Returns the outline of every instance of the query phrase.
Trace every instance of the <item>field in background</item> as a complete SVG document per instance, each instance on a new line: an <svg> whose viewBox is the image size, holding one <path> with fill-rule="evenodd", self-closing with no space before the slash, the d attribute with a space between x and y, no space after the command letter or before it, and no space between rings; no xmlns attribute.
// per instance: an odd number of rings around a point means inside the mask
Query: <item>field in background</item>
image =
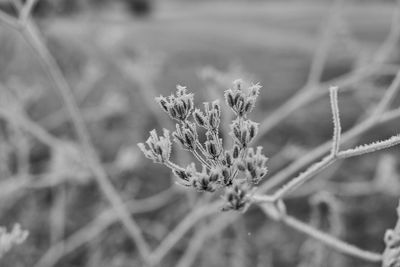
<svg viewBox="0 0 400 267"><path fill-rule="evenodd" d="M222 97L222 91L232 85L229 81L241 77L263 85L260 101L253 115L254 121L260 121L303 86L307 78L312 57L321 39L321 29L327 22L331 7L328 3L300 2L235 2L218 1L165 2L159 1L150 17L143 19L132 18L117 8L99 13L87 12L74 16L45 19L38 21L52 51L80 102L96 146L105 165L109 167L110 177L125 200L148 197L169 187L173 182L167 170L148 161L137 152L136 143L145 140L150 129L171 125L152 99L160 94L169 95L177 84L185 85L196 94L199 103ZM18 189L16 194L0 196L0 226L18 222L31 232L29 240L0 260L0 266L32 266L53 245L90 222L107 206L93 181L73 179L55 187ZM294 266L300 257L298 250L304 240L303 236L265 219L261 212L251 208L241 219L206 245L194 266ZM54 134L66 139L71 139L73 130L63 109L62 103L32 52L17 35L2 25L0 29L0 82L10 88L18 88L31 99L27 107L29 116ZM393 9L390 3L354 3L344 7L343 15L350 31L340 32L334 40L323 76L325 80L344 74L354 66L359 56L372 54L384 40L389 32ZM274 173L307 151L331 138L332 125L328 99L324 98L309 105L289 117L260 141L270 159L270 174ZM346 239L365 248L378 251L383 249L382 233L396 221L394 210L399 197L378 194L358 197L340 197L344 204L340 211ZM135 248L119 224L114 224L95 238L62 258L55 266L140 266ZM178 188L173 198L164 206L150 213L135 216L153 247L193 208L199 196ZM371 181L377 174L377 166L384 158L400 156L396 147L391 153L382 152L347 161L338 169L328 169L319 176L336 181ZM366 81L365 88L339 96L344 130L352 126L378 96ZM31 154L32 173L47 172L51 156L40 142L33 141ZM371 131L360 139L360 143L387 137L400 131L399 120ZM309 214L307 197L287 201L289 210L306 221ZM175 266L189 239L187 235L163 261L162 266ZM336 263L328 266L370 266L330 252ZM224 85L212 86L211 78L204 77L218 71L229 74L223 76ZM127 147L130 154L128 166L118 157ZM393 175L398 175L399 164L395 157ZM388 83L382 78L376 87L383 89ZM0 181L5 184L9 180L8 176L0 173ZM233 257L243 265L230 265ZM398 54L393 59L393 63L400 63Z"/></svg>

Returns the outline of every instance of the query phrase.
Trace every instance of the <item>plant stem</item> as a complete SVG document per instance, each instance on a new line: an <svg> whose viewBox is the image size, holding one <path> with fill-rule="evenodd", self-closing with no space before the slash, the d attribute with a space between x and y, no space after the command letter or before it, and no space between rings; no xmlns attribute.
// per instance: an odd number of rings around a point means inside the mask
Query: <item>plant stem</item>
<svg viewBox="0 0 400 267"><path fill-rule="evenodd" d="M109 180L92 143L88 132L74 98L72 91L64 77L58 65L46 47L37 29L28 19L24 25L20 32L23 37L32 49L39 57L44 69L60 93L70 115L79 140L84 149L85 157L89 166L94 174L102 192L115 210L119 218L136 244L143 259L146 263L150 254L150 250L143 236L139 227L134 220L130 217L129 213L119 195Z"/></svg>

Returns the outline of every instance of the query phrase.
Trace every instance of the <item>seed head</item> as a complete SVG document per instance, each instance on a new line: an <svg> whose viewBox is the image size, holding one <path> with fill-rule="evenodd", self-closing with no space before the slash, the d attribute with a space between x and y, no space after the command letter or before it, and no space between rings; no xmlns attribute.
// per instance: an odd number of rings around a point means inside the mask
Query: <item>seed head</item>
<svg viewBox="0 0 400 267"><path fill-rule="evenodd" d="M245 184L235 183L232 187L227 190L225 196L225 200L226 202L223 208L224 211L233 210L240 210L244 208L249 202L249 198L247 197L248 189L246 185Z"/></svg>
<svg viewBox="0 0 400 267"><path fill-rule="evenodd" d="M170 157L171 151L171 143L170 139L169 132L168 130L164 129L163 133L165 134L162 136L158 136L156 130L152 130L150 133L150 136L145 143L147 144L147 148L144 143L139 143L138 146L147 158L151 159L152 160L156 163L164 163L168 161Z"/></svg>
<svg viewBox="0 0 400 267"><path fill-rule="evenodd" d="M266 165L268 158L263 155L262 156L261 150L262 152L262 147L258 146L256 152L255 152L253 148L249 148L247 152L247 154L244 159L237 162L237 168L241 171L245 173L247 178L251 183L256 184L260 182L262 178L266 175L268 170L266 166Z"/></svg>
<svg viewBox="0 0 400 267"><path fill-rule="evenodd" d="M231 125L231 131L230 133L234 140L237 145L241 147L247 147L249 143L253 140L257 133L258 129L258 124L250 120L240 120L236 119Z"/></svg>
<svg viewBox="0 0 400 267"><path fill-rule="evenodd" d="M187 92L186 87L178 85L176 95L171 95L167 98L162 96L156 98L156 100L164 111L168 113L172 119L183 122L187 120L191 113L193 109L194 104L193 103L193 94Z"/></svg>

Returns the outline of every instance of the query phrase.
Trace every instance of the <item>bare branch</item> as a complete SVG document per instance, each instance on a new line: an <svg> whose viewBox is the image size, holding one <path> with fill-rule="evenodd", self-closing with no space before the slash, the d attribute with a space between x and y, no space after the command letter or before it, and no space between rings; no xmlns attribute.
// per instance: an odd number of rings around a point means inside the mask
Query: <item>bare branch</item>
<svg viewBox="0 0 400 267"><path fill-rule="evenodd" d="M39 0L28 0L25 5L21 8L19 19L21 24L24 25L27 23L27 19L28 20L35 5L38 1Z"/></svg>
<svg viewBox="0 0 400 267"><path fill-rule="evenodd" d="M338 88L336 87L331 87L330 90L331 112L332 111L334 129L333 134L333 138L331 154L335 157L339 151L340 146L341 130L341 125L339 113L338 100Z"/></svg>
<svg viewBox="0 0 400 267"><path fill-rule="evenodd" d="M341 159L352 157L374 152L380 150L389 148L396 145L400 144L400 135L395 135L388 139L381 141L374 142L370 144L362 145L355 148L342 151L338 153L338 157Z"/></svg>
<svg viewBox="0 0 400 267"><path fill-rule="evenodd" d="M19 23L17 19L4 12L5 11L0 10L0 22L1 22L7 25L9 27L18 30L20 27Z"/></svg>
<svg viewBox="0 0 400 267"><path fill-rule="evenodd" d="M286 225L313 238L330 247L341 253L361 259L372 262L381 262L382 258L381 254L364 250L360 248L336 238L317 229L312 227L309 225L289 215L285 214L281 214L279 218L279 222L282 222ZM274 219L277 217L271 215L269 209L265 209L262 205L261 208L268 217Z"/></svg>
<svg viewBox="0 0 400 267"><path fill-rule="evenodd" d="M343 2L342 0L335 0L330 11L331 14L326 25L323 26L321 31L322 33L322 37L317 48L312 61L310 69L308 78L306 83L306 87L308 87L308 90L312 90L316 88L315 86L320 82L324 69L330 48L336 32Z"/></svg>

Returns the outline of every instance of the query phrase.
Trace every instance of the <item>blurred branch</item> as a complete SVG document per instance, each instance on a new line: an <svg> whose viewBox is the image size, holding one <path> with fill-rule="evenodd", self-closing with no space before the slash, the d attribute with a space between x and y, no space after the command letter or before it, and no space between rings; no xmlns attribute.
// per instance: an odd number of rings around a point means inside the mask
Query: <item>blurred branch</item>
<svg viewBox="0 0 400 267"><path fill-rule="evenodd" d="M258 134L254 142L261 140L260 139L268 132L279 124L286 118L294 112L312 102L324 96L329 91L325 90L309 89L310 87L321 88L325 88L334 85L340 87L342 92L347 87L368 77L376 73L380 73L385 62L389 57L391 52L396 48L396 44L400 36L400 2L396 5L392 18L391 28L388 36L371 58L371 62L367 62L349 73L325 82L317 84L309 84L307 83L300 89L289 99L276 109L261 122Z"/></svg>
<svg viewBox="0 0 400 267"><path fill-rule="evenodd" d="M257 195L253 197L257 202L262 201L276 201L280 199L285 195L290 192L339 159L342 159L355 156L382 149L399 144L400 139L397 135L382 142L375 143L335 154L332 153L325 157L320 161L312 165L307 170L291 180L272 195L260 196ZM343 135L342 141L343 140L351 139L354 132L356 137L358 135L373 127L377 123L389 106L393 98L400 88L400 70L386 92L372 113L373 114L364 121L354 127ZM260 187L260 192L264 192L270 188L272 184L279 182L284 179L286 179L286 174L291 167L295 167L299 169L303 167L298 168L297 164L303 163L304 158L310 157L311 158L318 158L321 150L322 154L327 153L324 151L322 153L322 147L325 151L329 149L329 144L319 147L297 161L296 161L274 176ZM333 99L332 110L334 115L337 105ZM334 93L331 97L335 98ZM339 146L334 144L333 147ZM337 118L338 116L338 109L337 111Z"/></svg>
<svg viewBox="0 0 400 267"><path fill-rule="evenodd" d="M83 147L84 157L88 165L95 175L96 180L100 188L107 199L116 211L119 218L131 237L135 242L145 263L150 255L150 250L147 243L142 235L140 228L130 216L125 206L118 193L110 182L93 145L89 134L73 95L70 87L58 65L46 46L39 32L34 24L28 18L25 23L20 28L14 27L21 35L39 58L42 65L49 77L55 85L63 100L67 108L78 136L79 141Z"/></svg>
<svg viewBox="0 0 400 267"><path fill-rule="evenodd" d="M381 254L376 253L364 250L343 241L312 227L309 225L287 214L283 211L279 211L279 216L277 219L274 214L273 216L270 210L264 206L260 206L263 212L270 218L279 222L281 222L290 227L313 238L326 245L334 249L339 252L367 261L374 262L381 262L382 258Z"/></svg>
<svg viewBox="0 0 400 267"><path fill-rule="evenodd" d="M199 253L203 247L205 242L210 238L214 237L218 233L228 226L241 215L239 214L231 214L227 213L215 218L212 222L208 223L203 226L191 237L190 242L182 256L176 264L176 267L189 267L193 265Z"/></svg>
<svg viewBox="0 0 400 267"><path fill-rule="evenodd" d="M60 142L59 140L33 121L28 118L25 114L16 113L16 112L11 113L7 110L0 108L0 117L12 124L15 125L29 133L36 138L42 143L47 145L52 148L57 147Z"/></svg>
<svg viewBox="0 0 400 267"><path fill-rule="evenodd" d="M322 37L317 48L312 61L307 81L305 86L309 90L313 90L320 81L328 55L328 53L334 39L340 17L343 3L343 0L335 0L332 6L327 24L322 27L321 32Z"/></svg>
<svg viewBox="0 0 400 267"><path fill-rule="evenodd" d="M200 207L196 207L188 214L185 217L164 239L159 245L152 253L150 262L154 266L158 265L164 257L175 245L187 232L191 227L197 223L200 219L213 214L221 210L221 203L218 201L211 204L209 203L204 205Z"/></svg>
<svg viewBox="0 0 400 267"><path fill-rule="evenodd" d="M26 24L29 18L34 7L39 0L27 0L27 1L22 8L20 12L20 14L19 19L21 24L24 25Z"/></svg>
<svg viewBox="0 0 400 267"><path fill-rule="evenodd" d="M1 22L7 25L8 27L16 29L19 29L19 23L17 19L13 17L1 10L0 11L0 22Z"/></svg>
<svg viewBox="0 0 400 267"><path fill-rule="evenodd" d="M119 221L115 215L115 211L113 209L109 209L102 212L98 216L85 226L73 233L65 240L59 242L50 247L50 248L33 267L48 267L55 266L58 261L67 254L71 253L80 247L92 241L96 237L98 236L113 224ZM176 193L175 187L172 187L153 196L143 199L129 201L125 203L131 214L150 212L160 208L166 205Z"/></svg>

